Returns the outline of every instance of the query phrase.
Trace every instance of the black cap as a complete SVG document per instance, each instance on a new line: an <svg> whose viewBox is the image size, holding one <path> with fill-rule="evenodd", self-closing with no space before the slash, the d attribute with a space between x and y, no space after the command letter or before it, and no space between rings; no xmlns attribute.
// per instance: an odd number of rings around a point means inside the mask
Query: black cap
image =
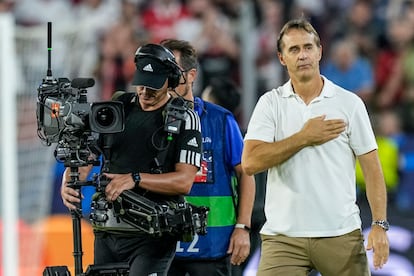
<svg viewBox="0 0 414 276"><path fill-rule="evenodd" d="M168 77L171 72L171 68L160 60L156 58L149 56L143 56L136 58L136 71L132 81L132 85L136 85L145 86L157 90L161 88L164 84Z"/></svg>

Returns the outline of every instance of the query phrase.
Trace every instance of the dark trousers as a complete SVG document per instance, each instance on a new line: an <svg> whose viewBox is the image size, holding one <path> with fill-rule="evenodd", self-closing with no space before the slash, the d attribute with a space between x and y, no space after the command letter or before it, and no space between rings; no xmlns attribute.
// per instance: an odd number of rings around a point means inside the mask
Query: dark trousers
<svg viewBox="0 0 414 276"><path fill-rule="evenodd" d="M176 247L177 239L167 235L157 238L146 235L133 235L129 234L125 235L119 234L113 234L102 232L95 232L94 257L94 261L95 265L100 265L109 263L128 262L130 267L129 275L141 275L139 276L155 275L159 276L166 275L169 268L174 257Z"/></svg>
<svg viewBox="0 0 414 276"><path fill-rule="evenodd" d="M212 276L231 276L231 272L230 257L226 257L221 259L208 261L180 260L174 259L167 276L207 276L205 275Z"/></svg>

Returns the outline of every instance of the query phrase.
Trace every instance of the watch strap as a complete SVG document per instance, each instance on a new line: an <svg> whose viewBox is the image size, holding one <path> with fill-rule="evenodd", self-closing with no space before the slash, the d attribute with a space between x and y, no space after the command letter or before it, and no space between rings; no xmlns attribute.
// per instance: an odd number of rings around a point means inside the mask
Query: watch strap
<svg viewBox="0 0 414 276"><path fill-rule="evenodd" d="M141 177L139 172L135 172L131 174L131 176L134 182L135 183L134 188L138 188L141 180Z"/></svg>
<svg viewBox="0 0 414 276"><path fill-rule="evenodd" d="M235 223L235 228L239 229L243 229L247 231L248 232L252 231L251 230L251 228L244 224L238 223L236 225Z"/></svg>
<svg viewBox="0 0 414 276"><path fill-rule="evenodd" d="M389 222L386 220L375 220L377 221L373 221L371 225L372 226L376 225L381 227L382 228L386 231L390 230L389 229Z"/></svg>

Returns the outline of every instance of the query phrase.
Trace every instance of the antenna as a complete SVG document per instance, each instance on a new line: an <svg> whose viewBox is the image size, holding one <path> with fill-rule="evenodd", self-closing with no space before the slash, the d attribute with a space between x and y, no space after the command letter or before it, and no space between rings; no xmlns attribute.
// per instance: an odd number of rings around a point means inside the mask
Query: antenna
<svg viewBox="0 0 414 276"><path fill-rule="evenodd" d="M51 60L52 42L52 22L48 22L47 27L47 42L48 60L48 66L47 71L46 80L51 80L53 79L52 75L51 64Z"/></svg>

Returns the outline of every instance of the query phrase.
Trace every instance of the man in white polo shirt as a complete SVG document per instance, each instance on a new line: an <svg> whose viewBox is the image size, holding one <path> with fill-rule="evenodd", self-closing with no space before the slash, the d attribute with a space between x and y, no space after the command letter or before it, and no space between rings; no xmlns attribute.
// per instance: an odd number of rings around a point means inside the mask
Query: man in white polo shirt
<svg viewBox="0 0 414 276"><path fill-rule="evenodd" d="M336 85L320 74L319 65L322 54L319 35L308 21L304 19L290 20L282 29L277 42L279 61L286 67L290 80L283 85L264 94L258 101L248 126L242 160L242 166L248 175L268 170L268 174L265 208L266 222L261 231L262 239L262 249L258 275L281 275L292 276L307 275L313 268L325 276L364 276L370 274L361 228L359 209L356 203L355 165L356 157L360 161L367 186L367 196L371 209L373 225L369 234L366 249L373 250L373 263L376 268L381 268L387 261L389 253L389 246L386 232L389 226L386 211L386 190L382 172L377 153L377 146L367 111L362 100L354 94Z"/></svg>

